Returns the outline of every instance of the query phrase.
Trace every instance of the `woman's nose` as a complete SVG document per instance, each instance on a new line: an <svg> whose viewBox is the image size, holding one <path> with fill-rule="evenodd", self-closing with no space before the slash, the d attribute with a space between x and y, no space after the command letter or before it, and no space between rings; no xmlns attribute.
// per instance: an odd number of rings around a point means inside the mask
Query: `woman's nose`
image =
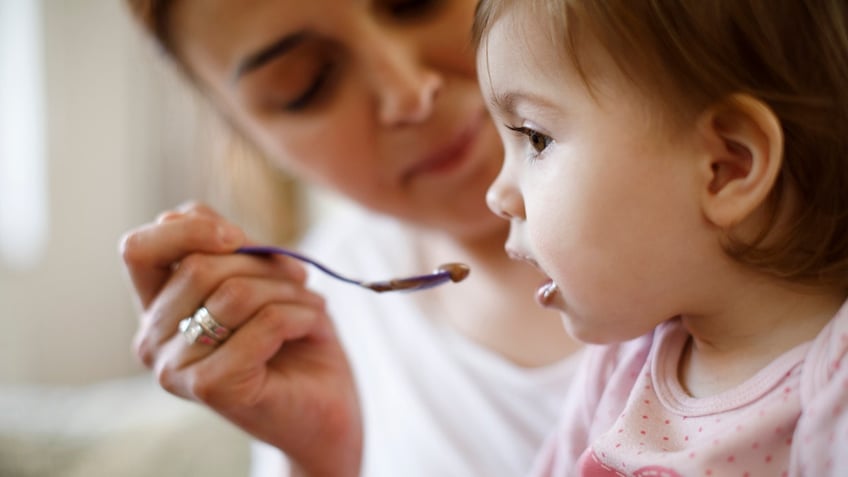
<svg viewBox="0 0 848 477"><path fill-rule="evenodd" d="M385 38L370 52L371 60L369 66L378 103L378 112L381 123L389 126L411 124L423 121L432 114L436 98L443 86L444 79L440 73L423 62L413 47L402 42L390 43Z"/></svg>
<svg viewBox="0 0 848 477"><path fill-rule="evenodd" d="M422 72L412 72L407 76L398 76L393 83L388 84L382 95L379 113L381 122L388 125L395 125L412 124L423 121L431 115L437 94L443 84L440 76L433 72Z"/></svg>
<svg viewBox="0 0 848 477"><path fill-rule="evenodd" d="M491 211L497 215L505 219L510 220L517 218L522 220L526 218L523 198L519 190L514 184L509 172L505 166L489 188L486 195L486 202Z"/></svg>

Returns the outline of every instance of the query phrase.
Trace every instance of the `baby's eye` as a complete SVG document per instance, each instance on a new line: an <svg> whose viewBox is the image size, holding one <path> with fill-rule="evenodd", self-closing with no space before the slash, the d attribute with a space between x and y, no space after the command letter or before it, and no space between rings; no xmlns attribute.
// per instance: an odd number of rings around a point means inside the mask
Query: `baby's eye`
<svg viewBox="0 0 848 477"><path fill-rule="evenodd" d="M526 133L528 137L530 143L536 152L540 153L546 149L550 144L553 140L551 138L534 130L528 129Z"/></svg>
<svg viewBox="0 0 848 477"><path fill-rule="evenodd" d="M506 127L520 135L526 136L531 146L537 155L541 153L554 141L551 137L529 128L521 126L517 127L507 125Z"/></svg>

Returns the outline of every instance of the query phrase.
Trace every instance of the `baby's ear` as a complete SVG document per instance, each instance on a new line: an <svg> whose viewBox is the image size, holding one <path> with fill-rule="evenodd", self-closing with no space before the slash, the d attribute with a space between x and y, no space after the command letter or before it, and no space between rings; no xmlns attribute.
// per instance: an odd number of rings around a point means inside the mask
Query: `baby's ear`
<svg viewBox="0 0 848 477"><path fill-rule="evenodd" d="M720 228L727 229L741 222L761 205L774 187L781 168L783 157L783 134L779 119L767 105L751 96L738 94L731 96L727 100L708 109L700 117L698 123L699 133L704 142L706 153L700 167L704 186L702 192L702 207L707 219Z"/></svg>

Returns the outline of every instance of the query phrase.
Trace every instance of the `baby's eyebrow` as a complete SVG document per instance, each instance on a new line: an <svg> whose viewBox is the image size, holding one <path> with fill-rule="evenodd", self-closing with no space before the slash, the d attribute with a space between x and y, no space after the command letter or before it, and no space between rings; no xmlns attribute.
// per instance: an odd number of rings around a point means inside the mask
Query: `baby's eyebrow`
<svg viewBox="0 0 848 477"><path fill-rule="evenodd" d="M510 93L501 91L494 91L491 95L489 101L488 100L491 109L503 112L512 112L515 100L514 99L514 95Z"/></svg>
<svg viewBox="0 0 848 477"><path fill-rule="evenodd" d="M492 108L496 110L511 114L515 114L517 108L522 104L526 104L538 109L556 110L556 106L549 100L539 95L527 91L517 90L506 90L504 91L494 91L489 102Z"/></svg>

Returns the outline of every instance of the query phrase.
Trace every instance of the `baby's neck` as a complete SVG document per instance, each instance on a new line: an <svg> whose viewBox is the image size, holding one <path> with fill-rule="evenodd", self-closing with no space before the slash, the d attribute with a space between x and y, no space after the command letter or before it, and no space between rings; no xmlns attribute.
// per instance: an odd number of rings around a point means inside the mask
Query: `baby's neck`
<svg viewBox="0 0 848 477"><path fill-rule="evenodd" d="M739 385L780 356L798 345L813 339L832 318L846 299L844 293L829 293L767 281L752 281L715 301L722 304L717 312L709 315L682 317L682 322L692 336L682 356L678 371L681 383L693 397L702 397L716 394Z"/></svg>

